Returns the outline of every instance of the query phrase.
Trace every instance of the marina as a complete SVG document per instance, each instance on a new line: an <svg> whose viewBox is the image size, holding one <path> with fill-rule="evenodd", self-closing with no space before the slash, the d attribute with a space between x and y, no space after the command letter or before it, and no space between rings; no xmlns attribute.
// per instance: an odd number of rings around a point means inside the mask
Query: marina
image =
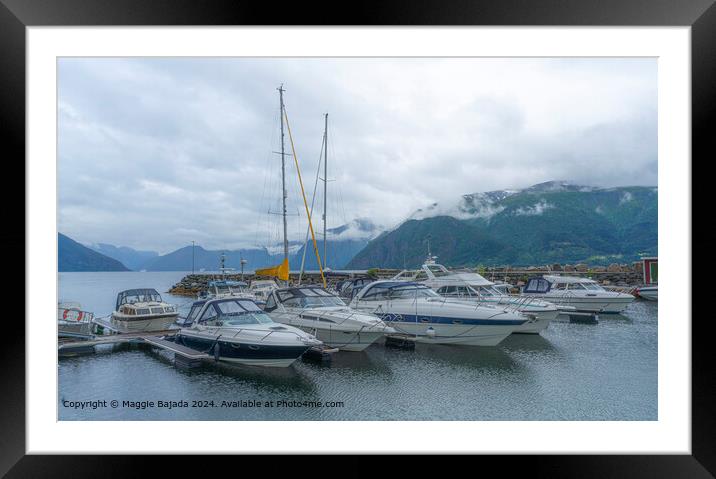
<svg viewBox="0 0 716 479"><path fill-rule="evenodd" d="M59 420L232 420L534 420L654 420L657 416L657 302L636 300L622 314L608 315L596 324L581 324L559 317L538 335L511 335L495 346L478 348L420 343L394 349L395 338L380 340L360 352L332 352L330 361L295 361L288 369L226 364L207 353L192 358L193 352L181 349L170 339L177 331L120 334L118 338L98 340L91 351L59 358ZM187 274L183 272L121 272L117 273L60 273L60 297L74 298L99 318L110 315L117 291L139 283L164 292ZM88 401L101 399L127 401L214 401L216 408L178 407L169 409L159 407L80 410L63 406L63 401ZM343 407L309 407L291 406L266 408L217 406L226 400L265 401L276 400L319 403L342 402ZM179 307L180 315L187 315L191 302L186 297L162 294L164 300Z"/></svg>

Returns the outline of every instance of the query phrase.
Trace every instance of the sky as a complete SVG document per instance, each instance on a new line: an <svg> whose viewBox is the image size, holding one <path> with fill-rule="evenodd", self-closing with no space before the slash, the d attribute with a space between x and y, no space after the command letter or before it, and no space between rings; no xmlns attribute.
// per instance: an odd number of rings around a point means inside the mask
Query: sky
<svg viewBox="0 0 716 479"><path fill-rule="evenodd" d="M502 189L515 189L554 179L594 186L657 186L657 63L655 59L597 58L63 58L58 60L58 230L82 243L105 243L165 253L194 242L208 249L268 246L281 241L281 172L278 87L283 83L287 115L309 204L312 200L324 129L324 114L328 112L328 229L360 217L389 228L430 203L454 202L463 194ZM304 241L307 223L293 156L287 156L288 232L291 241ZM320 181L313 227L321 230L322 186ZM292 152L286 132L286 152Z"/></svg>

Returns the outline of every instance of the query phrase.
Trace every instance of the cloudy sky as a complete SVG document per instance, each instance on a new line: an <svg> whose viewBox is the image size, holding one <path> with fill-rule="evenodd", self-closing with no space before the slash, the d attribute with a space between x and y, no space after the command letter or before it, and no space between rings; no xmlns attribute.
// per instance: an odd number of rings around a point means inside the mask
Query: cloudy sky
<svg viewBox="0 0 716 479"><path fill-rule="evenodd" d="M59 231L83 243L103 242L165 253L194 241L209 249L268 245L280 240L280 155L278 85L284 83L286 107L309 200L313 190L323 134L323 113L329 113L329 228L365 216L380 225L391 226L432 202L454 202L462 194L499 189L516 189L552 179L596 186L657 185L657 64L655 59L434 59L276 59L219 58L199 59L70 58L59 60L58 134ZM289 203L289 236L302 240L307 227L294 166L287 168ZM320 211L315 218L320 229Z"/></svg>

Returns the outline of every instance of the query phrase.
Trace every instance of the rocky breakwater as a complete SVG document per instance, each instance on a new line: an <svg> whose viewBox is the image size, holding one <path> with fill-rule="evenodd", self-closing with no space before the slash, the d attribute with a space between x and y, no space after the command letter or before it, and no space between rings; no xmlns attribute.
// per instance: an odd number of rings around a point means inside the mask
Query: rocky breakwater
<svg viewBox="0 0 716 479"><path fill-rule="evenodd" d="M224 275L210 274L189 274L183 278L169 289L168 293L175 295L191 297L195 297L200 293L208 290L208 285L210 281L224 280L235 281L243 281L249 284L256 279L265 280L269 278L252 274L228 274ZM301 279L301 284L321 284L320 273L308 272L310 273L304 273ZM329 273L326 276L328 286L330 287L340 280L348 278L349 274L343 274ZM289 274L289 284L292 285L298 284L299 275L296 273Z"/></svg>

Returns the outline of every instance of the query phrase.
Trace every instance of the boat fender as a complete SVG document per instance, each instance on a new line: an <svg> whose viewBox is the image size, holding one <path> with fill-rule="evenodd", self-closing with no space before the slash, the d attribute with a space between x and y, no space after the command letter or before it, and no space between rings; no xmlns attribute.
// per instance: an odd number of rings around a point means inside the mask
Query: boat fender
<svg viewBox="0 0 716 479"><path fill-rule="evenodd" d="M426 336L433 338L435 337L436 333L433 327L431 325L426 331Z"/></svg>
<svg viewBox="0 0 716 479"><path fill-rule="evenodd" d="M213 349L214 349L213 354L215 361L219 361L220 355L220 346L218 342L216 342Z"/></svg>

